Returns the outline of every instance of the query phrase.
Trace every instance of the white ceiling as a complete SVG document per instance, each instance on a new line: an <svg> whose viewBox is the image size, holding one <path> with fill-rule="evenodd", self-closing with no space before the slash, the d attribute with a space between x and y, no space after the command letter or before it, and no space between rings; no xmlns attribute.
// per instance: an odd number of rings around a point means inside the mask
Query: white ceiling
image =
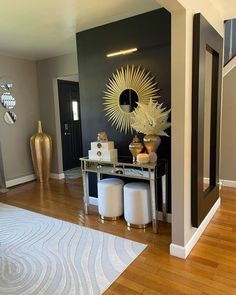
<svg viewBox="0 0 236 295"><path fill-rule="evenodd" d="M217 8L221 15L224 20L236 18L236 0L211 0L211 3Z"/></svg>
<svg viewBox="0 0 236 295"><path fill-rule="evenodd" d="M41 0L37 1L33 0L1 0L0 35L0 52L4 54L37 60L74 52L76 47L75 36L76 32L131 16L159 8L160 7L155 0Z"/></svg>

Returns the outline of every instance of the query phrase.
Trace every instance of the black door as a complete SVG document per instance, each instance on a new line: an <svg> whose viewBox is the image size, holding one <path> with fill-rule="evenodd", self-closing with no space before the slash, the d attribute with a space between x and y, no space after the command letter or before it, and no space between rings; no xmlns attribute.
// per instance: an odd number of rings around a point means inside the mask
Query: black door
<svg viewBox="0 0 236 295"><path fill-rule="evenodd" d="M58 87L59 99L60 111L61 133L62 142L63 160L63 171L76 167L80 166L80 158L82 154L81 134L80 117L79 104L79 83L70 81L58 80Z"/></svg>

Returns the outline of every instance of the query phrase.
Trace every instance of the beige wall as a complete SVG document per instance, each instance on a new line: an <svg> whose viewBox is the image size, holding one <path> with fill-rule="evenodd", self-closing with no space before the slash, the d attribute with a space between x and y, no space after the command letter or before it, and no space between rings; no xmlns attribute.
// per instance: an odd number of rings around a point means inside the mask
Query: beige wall
<svg viewBox="0 0 236 295"><path fill-rule="evenodd" d="M52 135L54 144L53 149L53 155L52 172L58 173L62 172L61 144L60 137L59 108L57 98L57 77L69 75L78 73L77 64L77 58L76 54L70 54L37 62L10 57L0 55L0 76L7 76L13 83L13 95L16 99L16 105L13 110L17 115L17 122L13 125L9 125L4 122L3 117L6 110L0 105L0 132L2 156L0 167L3 163L3 169L0 169L0 179L4 178L7 181L34 174L31 158L29 143L29 137L36 132L38 119L42 119L44 130Z"/></svg>
<svg viewBox="0 0 236 295"><path fill-rule="evenodd" d="M207 0L157 0L162 6L171 12L172 18L172 73L171 77L172 81L172 99L171 103L172 115L172 243L178 246L185 247L195 233L196 229L192 227L191 220L191 136L192 80L192 51L193 29L193 17L195 13L202 13L205 18L209 21L222 36L224 29L223 20L218 12L214 7L211 1Z"/></svg>
<svg viewBox="0 0 236 295"><path fill-rule="evenodd" d="M13 110L17 115L17 122L13 125L9 125L5 123L3 117L6 110L1 104L0 108L0 133L2 153L5 176L6 180L10 180L35 173L33 171L29 145L29 137L35 133L39 117L38 91L37 86L36 63L32 61L9 57L4 56L0 56L0 76L7 76L13 83L13 87L12 91L13 95L16 99L16 105Z"/></svg>
<svg viewBox="0 0 236 295"><path fill-rule="evenodd" d="M43 127L52 137L53 143L52 168L52 173L59 173L59 174L63 172L62 161L61 138L59 118L59 109L57 89L57 78L62 76L73 75L78 73L77 57L77 53L75 53L39 61L37 63L38 84L39 94L39 100L41 116Z"/></svg>
<svg viewBox="0 0 236 295"><path fill-rule="evenodd" d="M223 82L223 95L222 118L222 137L221 160L221 168L220 179L227 180L236 181L236 138L234 128L236 125L236 82L236 66L224 77Z"/></svg>

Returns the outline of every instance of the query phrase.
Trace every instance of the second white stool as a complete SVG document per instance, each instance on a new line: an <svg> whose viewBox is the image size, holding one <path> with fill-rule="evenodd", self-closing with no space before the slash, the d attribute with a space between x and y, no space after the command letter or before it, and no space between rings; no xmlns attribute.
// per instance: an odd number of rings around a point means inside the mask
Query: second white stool
<svg viewBox="0 0 236 295"><path fill-rule="evenodd" d="M138 228L146 228L151 221L151 207L150 188L149 184L140 182L135 182L133 183L129 183L124 186L124 217L126 221L128 226Z"/></svg>
<svg viewBox="0 0 236 295"><path fill-rule="evenodd" d="M115 220L119 219L120 216L123 215L123 190L124 182L121 180L117 178L108 178L98 181L98 210L101 217L101 219L108 220Z"/></svg>

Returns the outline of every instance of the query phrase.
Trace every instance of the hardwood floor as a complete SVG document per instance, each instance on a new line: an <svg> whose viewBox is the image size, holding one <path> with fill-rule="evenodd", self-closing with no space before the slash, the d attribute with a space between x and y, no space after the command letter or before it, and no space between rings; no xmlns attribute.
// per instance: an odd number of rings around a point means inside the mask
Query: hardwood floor
<svg viewBox="0 0 236 295"><path fill-rule="evenodd" d="M169 295L185 294L198 295L236 295L236 189L225 188L221 191L222 199L222 205L214 217L190 255L186 261L169 256L170 230L170 225L161 223L159 234L155 235L150 227L145 231L136 229L128 230L125 225L124 221L112 222L101 222L98 217L95 211L89 216L84 215L82 207L82 184L81 180L68 182L52 180L49 184L45 185L34 182L13 188L6 194L0 194L0 201L12 205L51 216L74 223L82 225L130 239L132 239L149 245L145 251L138 257L105 293L107 295L128 294L133 295L137 294L152 295L168 294Z"/></svg>

